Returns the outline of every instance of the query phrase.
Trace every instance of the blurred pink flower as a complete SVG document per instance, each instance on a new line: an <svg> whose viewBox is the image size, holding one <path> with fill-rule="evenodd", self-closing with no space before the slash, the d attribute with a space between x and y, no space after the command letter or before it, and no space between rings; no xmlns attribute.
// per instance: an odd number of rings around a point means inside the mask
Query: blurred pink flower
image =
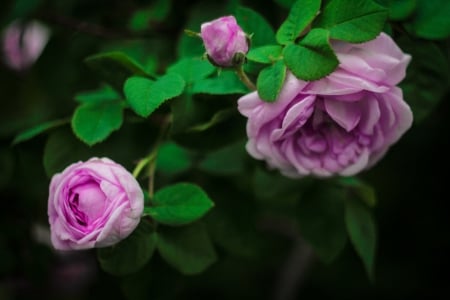
<svg viewBox="0 0 450 300"><path fill-rule="evenodd" d="M257 159L265 160L271 168L279 169L284 175L291 177L299 177L310 175L321 177L336 175L351 176L374 165L386 152L411 126L413 117L409 106L404 102L401 89L395 86L404 78L406 69L411 57L403 52L388 35L382 33L374 40L360 44L333 41L332 45L340 62L339 66L332 74L318 81L307 82L298 79L289 72L276 103L268 103L261 100L256 91L241 97L238 102L238 110L248 118L247 125L248 144L247 149L250 155Z"/></svg>

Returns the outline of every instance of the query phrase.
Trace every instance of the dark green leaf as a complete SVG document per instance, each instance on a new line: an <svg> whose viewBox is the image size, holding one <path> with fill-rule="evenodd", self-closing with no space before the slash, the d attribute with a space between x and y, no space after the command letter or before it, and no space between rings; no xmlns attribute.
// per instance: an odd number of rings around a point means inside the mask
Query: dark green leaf
<svg viewBox="0 0 450 300"><path fill-rule="evenodd" d="M167 186L156 192L152 201L152 206L144 208L144 213L149 214L152 218L161 223L175 226L187 224L196 221L206 214L214 205L205 192L197 185L186 183L178 183L178 184Z"/></svg>
<svg viewBox="0 0 450 300"><path fill-rule="evenodd" d="M330 38L356 43L368 41L375 38L383 29L388 13L387 9L371 0L355 0L351 1L345 0L332 0L327 3L322 12L319 16L315 25L319 27L325 28L330 30Z"/></svg>
<svg viewBox="0 0 450 300"><path fill-rule="evenodd" d="M144 9L138 10L134 13L130 20L129 27L131 30L138 31L145 30L150 28L154 22L160 22L164 20L168 15L170 11L171 7L171 1L163 0L158 0L153 2L153 4L149 7Z"/></svg>
<svg viewBox="0 0 450 300"><path fill-rule="evenodd" d="M293 43L305 30L308 26L314 19L317 15L320 9L321 4L321 0L299 0L294 3L286 20L282 24L278 30L276 34L276 38L278 42L283 45Z"/></svg>
<svg viewBox="0 0 450 300"><path fill-rule="evenodd" d="M199 169L212 174L219 175L230 175L237 174L244 170L245 164L245 159L247 158L247 154L245 150L245 143L241 142L238 142L211 153L206 156L204 160L203 159L199 165Z"/></svg>
<svg viewBox="0 0 450 300"><path fill-rule="evenodd" d="M14 139L12 143L14 145L28 140L48 130L65 124L69 122L69 120L67 119L62 119L58 120L55 120L43 123L26 130L18 134Z"/></svg>
<svg viewBox="0 0 450 300"><path fill-rule="evenodd" d="M79 94L75 95L75 101L82 103L95 103L111 101L115 100L119 100L121 97L115 90L110 87L105 85L105 86L95 90L78 93Z"/></svg>
<svg viewBox="0 0 450 300"><path fill-rule="evenodd" d="M108 101L110 102L90 103L81 105L76 109L71 122L72 128L77 137L90 146L104 140L114 131L121 127L123 120L123 106L122 102L116 101Z"/></svg>
<svg viewBox="0 0 450 300"><path fill-rule="evenodd" d="M159 238L157 247L160 254L170 265L185 275L191 275L198 274L204 271L217 260L217 256L207 232L202 223L195 223L186 227L176 228L164 227L159 233Z"/></svg>
<svg viewBox="0 0 450 300"><path fill-rule="evenodd" d="M221 110L214 114L210 120L208 122L196 125L191 127L188 131L193 132L200 132L208 129L226 120L235 114L236 110L235 108L229 108L231 109L227 109Z"/></svg>
<svg viewBox="0 0 450 300"><path fill-rule="evenodd" d="M339 63L339 62L334 52L329 43L329 31L322 29L313 29L308 34L301 42L299 45L291 44L286 46L283 52L286 65L297 78L308 81L320 79L328 75L336 69Z"/></svg>
<svg viewBox="0 0 450 300"><path fill-rule="evenodd" d="M389 19L396 21L400 21L410 17L415 10L417 5L417 0L378 0L382 5L386 6L389 10Z"/></svg>
<svg viewBox="0 0 450 300"><path fill-rule="evenodd" d="M428 39L444 39L450 36L450 2L447 0L421 0L417 2L417 7L412 26L415 34L420 37Z"/></svg>
<svg viewBox="0 0 450 300"><path fill-rule="evenodd" d="M91 56L85 59L86 64L99 74L103 79L114 87L118 91L122 93L123 85L127 78L131 76L149 76L140 65L128 56L121 52L108 52Z"/></svg>
<svg viewBox="0 0 450 300"><path fill-rule="evenodd" d="M339 183L343 186L349 189L350 192L367 205L371 207L375 206L377 202L374 188L368 184L359 179L355 177L344 177L339 179Z"/></svg>
<svg viewBox="0 0 450 300"><path fill-rule="evenodd" d="M97 252L99 263L103 270L111 274L119 276L127 275L135 272L142 268L150 259L152 256L156 247L157 241L157 236L150 224L145 221L141 221L136 229L128 237L117 244L110 247L99 248Z"/></svg>
<svg viewBox="0 0 450 300"><path fill-rule="evenodd" d="M279 4L281 6L287 9L290 9L292 6L296 1L297 0L275 0L275 2Z"/></svg>
<svg viewBox="0 0 450 300"><path fill-rule="evenodd" d="M257 48L253 48L248 52L247 57L249 60L261 63L272 63L281 58L282 48L283 50L282 46L278 45L269 45L265 46L262 46Z"/></svg>
<svg viewBox="0 0 450 300"><path fill-rule="evenodd" d="M274 64L263 69L260 73L257 80L257 88L259 97L263 100L269 102L274 102L277 98L280 91L283 85L286 75L286 66L283 61L280 60Z"/></svg>
<svg viewBox="0 0 450 300"><path fill-rule="evenodd" d="M183 172L187 170L191 165L191 159L188 151L184 149L176 144L172 142L166 142L160 146L158 151L157 162L157 170L169 174L175 174Z"/></svg>
<svg viewBox="0 0 450 300"><path fill-rule="evenodd" d="M158 108L161 104L170 99L179 96L183 91L185 86L185 82L181 76L171 73L159 78L155 81L140 77L132 77L127 80L124 87L124 92L128 102L135 113L143 117L147 117Z"/></svg>
<svg viewBox="0 0 450 300"><path fill-rule="evenodd" d="M185 58L178 61L167 69L167 73L174 73L180 75L184 79L187 84L190 84L194 82L202 79L208 76L213 73L216 69L209 61L204 59L198 58Z"/></svg>
<svg viewBox="0 0 450 300"><path fill-rule="evenodd" d="M256 47L271 44L275 44L275 34L270 24L258 13L254 11L249 8L243 7L239 7L236 11L235 15L238 23L245 32L252 35L251 43L252 47Z"/></svg>
<svg viewBox="0 0 450 300"><path fill-rule="evenodd" d="M240 81L236 74L232 71L223 71L217 76L212 78L208 78L200 80L194 83L192 89L192 93L197 94L207 94L216 95L239 94L243 94L249 91L247 87Z"/></svg>
<svg viewBox="0 0 450 300"><path fill-rule="evenodd" d="M346 202L346 208L345 219L348 233L351 241L356 251L362 259L370 279L373 279L373 272L377 238L375 221L369 209L361 202L355 199L348 199Z"/></svg>
<svg viewBox="0 0 450 300"><path fill-rule="evenodd" d="M300 225L300 229L304 237L311 243L321 260L327 263L332 262L339 254L343 249L346 243L347 238L344 220L344 190L323 184L309 191L300 201L298 211L298 216Z"/></svg>
<svg viewBox="0 0 450 300"><path fill-rule="evenodd" d="M5 23L8 23L18 19L26 19L32 12L38 8L42 1L43 0L17 0L12 2L13 4L10 11Z"/></svg>

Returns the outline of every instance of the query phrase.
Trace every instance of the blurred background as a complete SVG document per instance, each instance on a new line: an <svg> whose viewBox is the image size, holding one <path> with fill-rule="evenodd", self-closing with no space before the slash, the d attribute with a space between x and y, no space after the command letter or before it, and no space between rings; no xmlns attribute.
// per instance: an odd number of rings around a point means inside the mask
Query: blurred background
<svg viewBox="0 0 450 300"><path fill-rule="evenodd" d="M185 52L203 54L202 43L192 44L183 33L183 29L198 30L200 23L231 12L236 5L244 5L260 13L275 29L284 20L293 1L229 1L147 0L63 0L3 0L0 6L0 28L3 32L2 57L0 64L0 203L0 300L29 299L38 295L43 299L191 299L410 299L420 298L449 299L450 210L447 181L450 168L450 130L449 67L450 45L448 37L428 38L413 30L423 3L419 1L378 1L391 8L390 22L386 29L413 58L403 86L406 100L413 107L417 122L374 168L362 174L363 179L374 187L378 201L374 211L378 226L378 239L374 284L369 281L362 264L349 243L339 257L330 264L321 263L302 241L292 241L286 230L254 225L259 239L237 240L233 242L250 244L244 250L232 253L218 245L219 260L204 273L196 276L185 276L172 269L157 254L145 268L136 273L122 278L107 274L98 267L95 250L72 253L56 253L49 244L47 213L48 184L55 167L46 155L57 155L58 165L67 165L80 157L91 156L108 156L123 163L130 171L137 159L147 152L153 141L154 124L131 119L105 142L89 148L75 138L66 119L70 118L77 104L73 97L79 92L97 88L103 79L83 62L86 57L104 51L117 50L122 51L156 73L164 71L166 67ZM180 179L207 180L207 189L218 206L231 210L238 204L240 211L234 215L238 229L252 222L253 207L260 204L242 178L193 170ZM30 60L11 63L4 36L12 23L23 30L37 21L44 41L34 45ZM22 143L11 145L16 135L26 129L50 120L61 120L61 125ZM403 3L411 11L399 17L394 2ZM433 1L437 8L449 12L448 1ZM222 100L232 103L239 97L231 94ZM19 33L19 48L25 45Z"/></svg>

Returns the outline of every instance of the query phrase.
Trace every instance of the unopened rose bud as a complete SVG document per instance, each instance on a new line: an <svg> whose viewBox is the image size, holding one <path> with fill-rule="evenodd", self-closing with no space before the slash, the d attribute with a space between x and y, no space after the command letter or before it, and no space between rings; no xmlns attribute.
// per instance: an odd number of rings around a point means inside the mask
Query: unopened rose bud
<svg viewBox="0 0 450 300"><path fill-rule="evenodd" d="M2 37L3 41L4 62L11 68L18 71L24 70L30 67L39 57L48 41L50 33L48 28L40 23L35 21L29 23L23 24L16 21L10 24L5 30Z"/></svg>
<svg viewBox="0 0 450 300"><path fill-rule="evenodd" d="M244 31L239 26L234 16L226 16L201 24L201 31L200 35L203 40L207 53L209 59L216 65L222 67L229 67L236 66L236 64L242 64L244 60L242 59L249 50L248 38Z"/></svg>

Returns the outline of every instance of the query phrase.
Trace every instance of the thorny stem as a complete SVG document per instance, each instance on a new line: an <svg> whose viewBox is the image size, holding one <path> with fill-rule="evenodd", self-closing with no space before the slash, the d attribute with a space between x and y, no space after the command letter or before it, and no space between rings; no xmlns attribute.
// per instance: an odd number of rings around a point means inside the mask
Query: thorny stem
<svg viewBox="0 0 450 300"><path fill-rule="evenodd" d="M255 91L256 89L256 87L254 83L249 79L244 70L242 65L238 66L237 66L235 70L239 78L250 90Z"/></svg>

